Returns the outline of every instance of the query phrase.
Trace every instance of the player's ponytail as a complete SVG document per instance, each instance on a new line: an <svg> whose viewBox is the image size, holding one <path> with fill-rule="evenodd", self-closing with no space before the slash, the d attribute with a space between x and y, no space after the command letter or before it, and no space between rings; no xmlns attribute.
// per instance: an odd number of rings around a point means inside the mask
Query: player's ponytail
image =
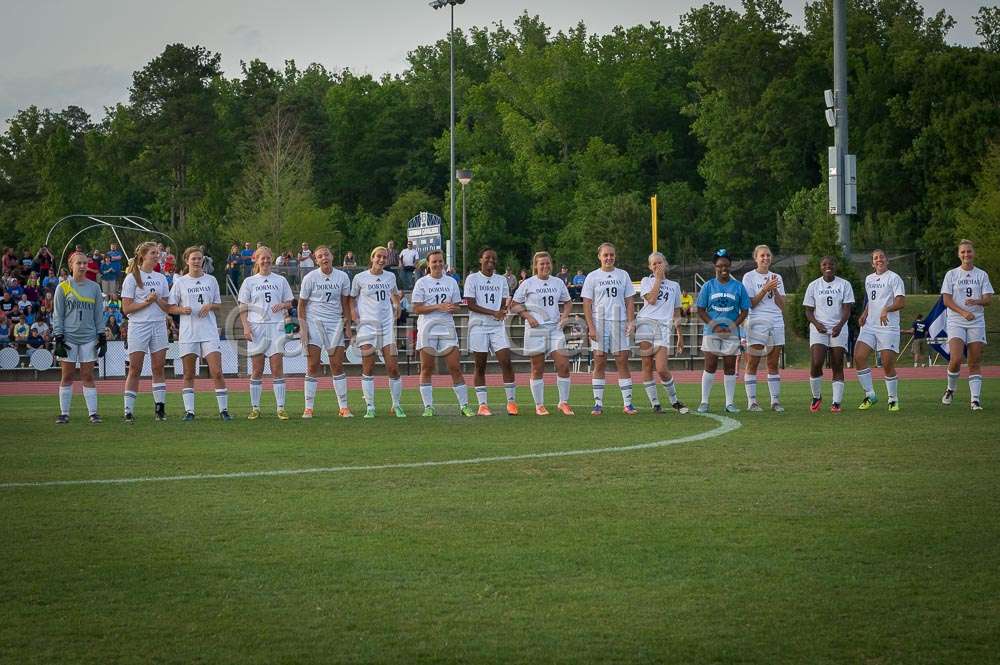
<svg viewBox="0 0 1000 665"><path fill-rule="evenodd" d="M157 249L157 244L151 241L146 241L138 245L135 249L134 256L129 261L126 271L132 275L137 286L141 286L143 282L141 275L141 266L143 259L148 252Z"/></svg>

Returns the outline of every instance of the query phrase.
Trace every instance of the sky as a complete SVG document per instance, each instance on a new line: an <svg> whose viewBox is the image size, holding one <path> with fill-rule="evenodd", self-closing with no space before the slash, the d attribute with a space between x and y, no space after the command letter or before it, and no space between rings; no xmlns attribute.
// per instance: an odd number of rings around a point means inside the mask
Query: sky
<svg viewBox="0 0 1000 665"><path fill-rule="evenodd" d="M406 54L419 45L432 43L448 33L448 10L433 11L426 0L282 0L89 0L0 0L0 121L31 105L58 110L75 103L100 120L104 107L127 99L132 74L158 55L167 43L198 44L221 54L225 74L234 78L240 71L240 61L259 58L279 69L286 59L294 59L301 68L317 61L332 70L348 68L357 73L399 73L406 68ZM605 33L616 25L628 26L656 21L673 26L691 6L700 6L704 0L512 0L469 0L455 10L456 27L482 26L501 21L508 26L525 10L538 15L554 30L564 30L583 20L591 33ZM972 17L985 0L924 1L928 16L945 7L958 22L949 39L970 46L978 42ZM783 0L794 24L802 24L803 2ZM723 0L724 4L738 8L739 1Z"/></svg>

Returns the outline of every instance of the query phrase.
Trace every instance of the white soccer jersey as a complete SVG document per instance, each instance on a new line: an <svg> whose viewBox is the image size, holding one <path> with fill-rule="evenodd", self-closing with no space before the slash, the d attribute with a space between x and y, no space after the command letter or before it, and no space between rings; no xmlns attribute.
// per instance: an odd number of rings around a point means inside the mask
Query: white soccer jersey
<svg viewBox="0 0 1000 665"><path fill-rule="evenodd" d="M524 305L530 315L541 325L555 325L560 320L560 306L571 299L565 283L560 279L552 276L544 280L536 276L531 276L519 285L513 296L514 302Z"/></svg>
<svg viewBox="0 0 1000 665"><path fill-rule="evenodd" d="M756 306L751 308L748 318L748 322L755 320L766 321L783 324L783 315L774 298L774 291L770 291ZM782 277L774 272L761 273L756 270L752 270L743 276L742 283L747 292L748 296L751 300L761 291L766 283L777 276L778 282L777 292L782 296L786 295Z"/></svg>
<svg viewBox="0 0 1000 665"><path fill-rule="evenodd" d="M893 304L895 297L905 295L905 289L902 279L894 272L888 270L882 274L872 273L865 278L865 290L868 301L865 328L887 330L899 332L899 310L888 313L888 325L884 326L879 322L882 309Z"/></svg>
<svg viewBox="0 0 1000 665"><path fill-rule="evenodd" d="M239 303L248 306L248 319L249 323L274 324L283 323L285 314L284 310L277 312L272 311L275 304L293 301L293 295L290 287L285 277L271 272L269 275L257 274L245 279L240 288L238 299Z"/></svg>
<svg viewBox="0 0 1000 665"><path fill-rule="evenodd" d="M503 276L494 272L491 276L487 277L481 272L476 272L466 278L464 288L464 298L473 299L477 306L494 311L499 311L506 299L510 297L509 286ZM474 326L501 327L504 323L493 317L475 312L469 312L469 319L470 329Z"/></svg>
<svg viewBox="0 0 1000 665"><path fill-rule="evenodd" d="M427 275L417 280L412 291L411 300L414 304L436 305L446 303L458 304L462 302L462 295L456 281L448 275L443 275L439 278ZM426 331L434 335L454 334L455 329L454 318L452 314L444 311L435 311L418 315L417 326L418 336Z"/></svg>
<svg viewBox="0 0 1000 665"><path fill-rule="evenodd" d="M300 300L307 301L306 314L307 320L334 323L342 321L343 317L342 297L350 295L351 285L347 273L332 267L330 274L326 274L320 269L313 270L304 277L301 284L299 296Z"/></svg>
<svg viewBox="0 0 1000 665"><path fill-rule="evenodd" d="M650 319L663 322L673 322L675 310L680 307L681 291L680 286L677 282L666 279L661 280L657 297L655 304L649 304L644 297L652 291L655 280L655 276L647 276L642 279L639 292L643 300L643 305L636 318Z"/></svg>
<svg viewBox="0 0 1000 665"><path fill-rule="evenodd" d="M161 273L140 271L142 284L137 284L131 271L124 279L121 294L123 298L130 298L137 302L144 302L151 291L155 291L159 297L169 298L170 290L166 277ZM131 313L128 317L130 323L165 322L166 313L154 302L138 311Z"/></svg>
<svg viewBox="0 0 1000 665"><path fill-rule="evenodd" d="M994 292L987 273L976 266L969 272L957 266L946 273L940 293L951 295L956 305L974 314L976 318L972 321L968 321L959 314L949 309L947 313L947 325L967 327L979 327L985 324L983 305L965 305L967 299L981 299L984 294L993 294Z"/></svg>
<svg viewBox="0 0 1000 665"><path fill-rule="evenodd" d="M840 277L835 277L830 283L821 277L811 282L808 286L804 296L803 305L814 308L814 315L817 320L829 328L835 326L841 321L842 308L843 304L853 304L855 300L853 289L850 282Z"/></svg>
<svg viewBox="0 0 1000 665"><path fill-rule="evenodd" d="M221 296L216 279L212 275L204 274L197 278L186 275L175 276L168 303L178 306L191 308L193 313L179 316L179 341L183 343L218 341L219 335L215 313L211 311L204 318L198 315L203 306L213 304L221 304Z"/></svg>
<svg viewBox="0 0 1000 665"><path fill-rule="evenodd" d="M391 296L398 292L395 274L385 270L378 275L372 274L369 269L354 276L351 289L351 295L357 302L358 315L361 322L382 322L387 321L394 322L395 318Z"/></svg>
<svg viewBox="0 0 1000 665"><path fill-rule="evenodd" d="M607 272L599 268L589 273L585 279L581 294L585 298L592 300L593 315L596 320L623 321L627 319L625 303L626 299L634 296L635 290L630 277L625 271L617 268Z"/></svg>

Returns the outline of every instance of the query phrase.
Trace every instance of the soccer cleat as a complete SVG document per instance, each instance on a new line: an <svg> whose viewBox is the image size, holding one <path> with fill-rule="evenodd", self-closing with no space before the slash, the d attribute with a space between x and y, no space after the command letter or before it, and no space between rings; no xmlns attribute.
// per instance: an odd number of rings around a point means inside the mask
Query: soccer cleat
<svg viewBox="0 0 1000 665"><path fill-rule="evenodd" d="M261 412L259 407L252 407L248 415L248 420L255 420L261 418Z"/></svg>
<svg viewBox="0 0 1000 665"><path fill-rule="evenodd" d="M363 418L368 419L372 419L376 417L376 410L374 406L368 406L364 415Z"/></svg>
<svg viewBox="0 0 1000 665"><path fill-rule="evenodd" d="M519 415L518 407L516 402L508 401L506 406L506 410L507 414L511 416L515 416Z"/></svg>
<svg viewBox="0 0 1000 665"><path fill-rule="evenodd" d="M878 400L876 394L872 393L871 394L867 394L857 409L861 410L869 410Z"/></svg>
<svg viewBox="0 0 1000 665"><path fill-rule="evenodd" d="M134 415L130 412L125 412L123 420L125 424L134 424L135 420Z"/></svg>
<svg viewBox="0 0 1000 665"><path fill-rule="evenodd" d="M61 414L57 417L56 424L68 424L70 421L69 415Z"/></svg>
<svg viewBox="0 0 1000 665"><path fill-rule="evenodd" d="M103 419L101 418L99 414L95 413L89 415L89 422L92 424L99 424L103 423Z"/></svg>
<svg viewBox="0 0 1000 665"><path fill-rule="evenodd" d="M544 405L537 405L535 408L536 415L541 416L548 416L550 413Z"/></svg>
<svg viewBox="0 0 1000 665"><path fill-rule="evenodd" d="M277 408L276 411L276 415L279 420L288 420L289 418L287 411L283 408Z"/></svg>
<svg viewBox="0 0 1000 665"><path fill-rule="evenodd" d="M678 401L671 405L674 410L681 415L685 415L689 413L690 409L683 403Z"/></svg>
<svg viewBox="0 0 1000 665"><path fill-rule="evenodd" d="M338 415L342 418L354 418L353 414L349 407L344 407L339 409Z"/></svg>
<svg viewBox="0 0 1000 665"><path fill-rule="evenodd" d="M833 403L830 410L831 412L836 414L841 413L842 409L840 404L838 403Z"/></svg>
<svg viewBox="0 0 1000 665"><path fill-rule="evenodd" d="M779 413L784 413L785 411L784 407L782 406L780 402L775 402L771 404L771 408L774 412Z"/></svg>
<svg viewBox="0 0 1000 665"><path fill-rule="evenodd" d="M656 404L652 406L652 412L656 414L661 414L663 413L663 409L661 404Z"/></svg>
<svg viewBox="0 0 1000 665"><path fill-rule="evenodd" d="M734 413L738 413L741 411L734 405L736 404L727 404L725 407L726 412L736 414ZM758 405L758 410L760 410L759 406Z"/></svg>
<svg viewBox="0 0 1000 665"><path fill-rule="evenodd" d="M601 405L595 404L591 410L591 416L599 416L603 415L603 409Z"/></svg>
<svg viewBox="0 0 1000 665"><path fill-rule="evenodd" d="M700 413L708 413L709 411L709 407L708 403L703 403L698 404L700 405L697 408L697 412Z"/></svg>
<svg viewBox="0 0 1000 665"><path fill-rule="evenodd" d="M393 415L397 418L406 418L406 414L400 405L394 405L391 410L392 415Z"/></svg>
<svg viewBox="0 0 1000 665"><path fill-rule="evenodd" d="M762 412L763 410L759 403L755 401L748 403L747 411L752 412Z"/></svg>
<svg viewBox="0 0 1000 665"><path fill-rule="evenodd" d="M424 411L423 409L422 417L434 417L436 414L435 410L433 406L425 406Z"/></svg>
<svg viewBox="0 0 1000 665"><path fill-rule="evenodd" d="M941 399L941 403L945 405L951 405L953 402L954 391L950 389L946 389Z"/></svg>
<svg viewBox="0 0 1000 665"><path fill-rule="evenodd" d="M309 419L313 418L314 414L313 409L311 408L305 408L303 412L301 417L304 419Z"/></svg>
<svg viewBox="0 0 1000 665"><path fill-rule="evenodd" d="M811 402L810 409L811 413L817 413L821 410L822 399L813 397Z"/></svg>
<svg viewBox="0 0 1000 665"><path fill-rule="evenodd" d="M898 412L900 409L899 405L897 401L889 401L888 404L888 410L891 412Z"/></svg>
<svg viewBox="0 0 1000 665"><path fill-rule="evenodd" d="M165 407L165 403L156 403L155 408L155 420L160 421L166 421Z"/></svg>
<svg viewBox="0 0 1000 665"><path fill-rule="evenodd" d="M557 410L564 415L571 416L575 415L569 404L565 402L560 402L557 406Z"/></svg>
<svg viewBox="0 0 1000 665"><path fill-rule="evenodd" d="M477 415L480 416L492 416L492 413L489 408L487 404L480 404L478 408Z"/></svg>
<svg viewBox="0 0 1000 665"><path fill-rule="evenodd" d="M182 417L182 421L187 422L193 421L195 418L195 414L191 412L186 412L184 416Z"/></svg>
<svg viewBox="0 0 1000 665"><path fill-rule="evenodd" d="M978 400L972 400L970 403L970 409L973 411L979 411L983 410L983 408Z"/></svg>
<svg viewBox="0 0 1000 665"><path fill-rule="evenodd" d="M233 417L229 414L228 410L224 410L220 412L219 413L220 420L228 422L228 421L232 421Z"/></svg>
<svg viewBox="0 0 1000 665"><path fill-rule="evenodd" d="M638 415L638 410L631 404L626 404L623 408L623 413L627 415Z"/></svg>
<svg viewBox="0 0 1000 665"><path fill-rule="evenodd" d="M460 406L460 411L463 416L468 417L475 417L476 414L468 404Z"/></svg>

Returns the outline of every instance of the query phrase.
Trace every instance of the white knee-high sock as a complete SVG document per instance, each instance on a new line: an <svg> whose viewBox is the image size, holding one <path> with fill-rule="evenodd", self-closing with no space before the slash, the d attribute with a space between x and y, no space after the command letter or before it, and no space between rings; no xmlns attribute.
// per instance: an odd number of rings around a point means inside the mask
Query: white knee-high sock
<svg viewBox="0 0 1000 665"><path fill-rule="evenodd" d="M669 381L665 382L663 385L667 392L668 397L670 401L670 404L674 404L678 402L675 380L671 377Z"/></svg>
<svg viewBox="0 0 1000 665"><path fill-rule="evenodd" d="M898 401L898 380L896 376L891 377L887 376L885 378L885 383L888 395L888 401L893 402Z"/></svg>
<svg viewBox="0 0 1000 665"><path fill-rule="evenodd" d="M193 388L182 388L182 399L185 412L194 413L195 407L195 394Z"/></svg>
<svg viewBox="0 0 1000 665"><path fill-rule="evenodd" d="M953 373L949 371L947 374L947 389L951 391L957 390L958 383L960 376L960 372Z"/></svg>
<svg viewBox="0 0 1000 665"><path fill-rule="evenodd" d="M745 373L744 380L745 391L747 396L748 404L751 404L757 401L756 391L757 387L757 378L755 374Z"/></svg>
<svg viewBox="0 0 1000 665"><path fill-rule="evenodd" d="M304 405L306 409L313 409L315 404L315 399L317 391L317 379L308 375L304 377Z"/></svg>
<svg viewBox="0 0 1000 665"><path fill-rule="evenodd" d="M982 384L982 376L978 374L969 375L968 379L970 391L970 401L980 401Z"/></svg>
<svg viewBox="0 0 1000 665"><path fill-rule="evenodd" d="M390 394L393 408L399 407L402 393L402 382L401 378L390 378L389 380Z"/></svg>
<svg viewBox="0 0 1000 665"><path fill-rule="evenodd" d="M871 368L866 368L857 372L857 378L866 395L870 395L874 393L872 374Z"/></svg>
<svg viewBox="0 0 1000 665"><path fill-rule="evenodd" d="M460 406L466 406L468 403L468 394L467 387L465 383L453 385L453 391L455 394L458 402Z"/></svg>
<svg viewBox="0 0 1000 665"><path fill-rule="evenodd" d="M599 406L603 406L603 401L605 385L605 379L592 378L592 388L595 405Z"/></svg>
<svg viewBox="0 0 1000 665"><path fill-rule="evenodd" d="M126 390L123 394L124 400L124 409L125 413L133 413L135 403L137 396L136 392Z"/></svg>
<svg viewBox="0 0 1000 665"><path fill-rule="evenodd" d="M557 377L557 387L560 403L568 403L571 385L571 379L568 377Z"/></svg>
<svg viewBox="0 0 1000 665"><path fill-rule="evenodd" d="M375 405L375 392L374 379L372 376L362 375L361 379L362 383L362 390L365 402L369 408L373 408Z"/></svg>
<svg viewBox="0 0 1000 665"><path fill-rule="evenodd" d="M770 400L772 404L780 402L780 398L781 378L779 374L768 374L767 381L770 396Z"/></svg>
<svg viewBox="0 0 1000 665"><path fill-rule="evenodd" d="M812 396L815 400L821 398L822 384L822 376L818 377L810 377L809 382Z"/></svg>
<svg viewBox="0 0 1000 665"><path fill-rule="evenodd" d="M166 384L164 383L157 384L152 384L152 391L155 403L165 403L167 391Z"/></svg>
<svg viewBox="0 0 1000 665"><path fill-rule="evenodd" d="M516 383L511 382L509 383L505 383L504 386L507 402L516 402Z"/></svg>
<svg viewBox="0 0 1000 665"><path fill-rule="evenodd" d="M348 391L346 374L340 374L332 378L332 382L337 399L339 408L347 408L348 404Z"/></svg>
<svg viewBox="0 0 1000 665"><path fill-rule="evenodd" d="M73 393L73 385L67 386L60 386L58 392L61 415L69 415L70 411Z"/></svg>
<svg viewBox="0 0 1000 665"><path fill-rule="evenodd" d="M623 399L623 404L628 405L632 404L632 391L633 385L631 379L619 379L618 383Z"/></svg>
<svg viewBox="0 0 1000 665"><path fill-rule="evenodd" d="M648 381L644 383L644 388L651 406L655 407L660 405L660 403L657 392L656 381Z"/></svg>
<svg viewBox="0 0 1000 665"><path fill-rule="evenodd" d="M226 411L228 410L228 389L225 388L221 389L216 389L215 392L216 399L219 412Z"/></svg>
<svg viewBox="0 0 1000 665"><path fill-rule="evenodd" d="M707 371L703 371L701 386L701 403L708 404L715 378L714 373L708 373Z"/></svg>
<svg viewBox="0 0 1000 665"><path fill-rule="evenodd" d="M542 406L544 403L544 379L530 379L530 388L533 400L536 406Z"/></svg>
<svg viewBox="0 0 1000 665"><path fill-rule="evenodd" d="M475 386L475 392L478 404L483 405L487 404L488 400L488 394L487 387L484 385L480 386Z"/></svg>
<svg viewBox="0 0 1000 665"><path fill-rule="evenodd" d="M724 375L724 387L726 399L726 405L734 404L737 379L736 373L732 375Z"/></svg>
<svg viewBox="0 0 1000 665"><path fill-rule="evenodd" d="M262 380L258 379L250 379L250 397L251 407L256 409L260 407L260 404L262 392Z"/></svg>
<svg viewBox="0 0 1000 665"><path fill-rule="evenodd" d="M433 388L432 384L420 384L419 391L425 408L433 407Z"/></svg>
<svg viewBox="0 0 1000 665"><path fill-rule="evenodd" d="M280 410L285 408L286 387L284 378L272 379L272 387L276 402L276 408Z"/></svg>
<svg viewBox="0 0 1000 665"><path fill-rule="evenodd" d="M832 382L833 394L832 399L833 403L840 404L843 402L844 395L845 391L845 385L844 381L835 380Z"/></svg>
<svg viewBox="0 0 1000 665"><path fill-rule="evenodd" d="M96 387L91 387L83 386L83 392L89 415L95 415L98 411L98 395Z"/></svg>

